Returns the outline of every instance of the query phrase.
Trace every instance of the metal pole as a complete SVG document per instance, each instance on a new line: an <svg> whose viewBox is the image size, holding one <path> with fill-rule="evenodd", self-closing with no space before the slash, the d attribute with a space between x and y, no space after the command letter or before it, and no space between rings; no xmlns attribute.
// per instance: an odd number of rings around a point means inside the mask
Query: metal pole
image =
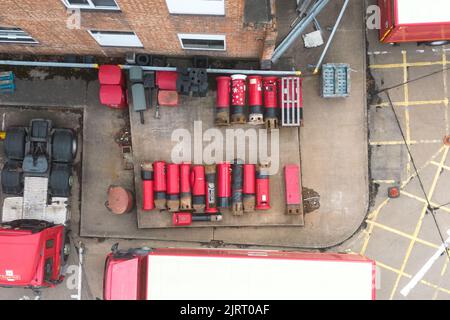
<svg viewBox="0 0 450 320"><path fill-rule="evenodd" d="M96 69L100 66L97 64L70 63L58 62L44 62L26 61L4 60L0 60L0 65L15 66L42 67L72 68L79 68ZM276 76L274 75L285 76L297 76L301 75L301 71L295 70L291 71L261 70L249 70L227 69L206 69L207 73L216 74L236 74L257 75ZM177 71L177 67L163 67L145 66L141 66L143 70L148 71ZM124 69L129 69L135 65L120 65L118 66Z"/></svg>
<svg viewBox="0 0 450 320"><path fill-rule="evenodd" d="M318 74L323 61L328 50L334 37L340 23L343 17L349 2L349 0L345 0L345 2L338 17L334 27L332 31L325 47L321 55L313 73L314 74Z"/></svg>
<svg viewBox="0 0 450 320"><path fill-rule="evenodd" d="M325 7L331 0L320 0L316 2L308 13L306 17L299 22L284 39L273 52L271 60L275 64L284 53L294 42L314 19Z"/></svg>
<svg viewBox="0 0 450 320"><path fill-rule="evenodd" d="M4 60L0 60L0 65L19 66L45 67L52 67L73 68L98 68L98 64L94 64L74 63L52 62L48 62L26 61Z"/></svg>

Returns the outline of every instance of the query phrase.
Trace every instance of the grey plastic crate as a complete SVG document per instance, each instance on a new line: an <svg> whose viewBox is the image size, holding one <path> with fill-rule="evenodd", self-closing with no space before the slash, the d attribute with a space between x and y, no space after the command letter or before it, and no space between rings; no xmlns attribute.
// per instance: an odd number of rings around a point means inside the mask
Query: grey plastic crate
<svg viewBox="0 0 450 320"><path fill-rule="evenodd" d="M139 83L143 82L143 70L142 68L138 66L134 66L129 69L129 80L133 83Z"/></svg>
<svg viewBox="0 0 450 320"><path fill-rule="evenodd" d="M322 97L327 98L348 97L350 94L350 66L347 64L338 64L330 63L328 64L324 64L322 68Z"/></svg>
<svg viewBox="0 0 450 320"><path fill-rule="evenodd" d="M9 72L0 72L0 94L7 93L14 93L15 89L14 79L14 75L13 72L7 71Z"/></svg>

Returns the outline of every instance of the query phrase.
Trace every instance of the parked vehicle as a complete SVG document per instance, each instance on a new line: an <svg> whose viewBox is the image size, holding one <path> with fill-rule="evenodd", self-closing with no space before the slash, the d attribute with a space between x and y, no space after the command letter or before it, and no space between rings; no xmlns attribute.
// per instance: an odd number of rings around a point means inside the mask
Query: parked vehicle
<svg viewBox="0 0 450 320"><path fill-rule="evenodd" d="M277 299L375 299L375 262L358 255L346 254L289 252L281 251L197 249L181 249L177 248L155 249L145 248L120 250L116 244L106 259L104 275L104 300L157 300L161 299L182 300L231 300L260 299L264 300Z"/></svg>
<svg viewBox="0 0 450 320"><path fill-rule="evenodd" d="M15 286L35 288L53 286L61 282L64 278L63 266L67 260L70 248L67 235L67 226L69 219L68 205L72 180L72 164L77 151L77 145L75 134L69 129L54 129L50 120L38 119L33 119L28 127L12 127L7 130L4 142L6 161L2 169L1 178L2 194L12 196L4 198L0 228L0 286Z"/></svg>
<svg viewBox="0 0 450 320"><path fill-rule="evenodd" d="M450 43L450 1L446 0L378 0L378 4L381 10L381 19L380 40L385 43L417 42L435 46L440 45L444 45Z"/></svg>

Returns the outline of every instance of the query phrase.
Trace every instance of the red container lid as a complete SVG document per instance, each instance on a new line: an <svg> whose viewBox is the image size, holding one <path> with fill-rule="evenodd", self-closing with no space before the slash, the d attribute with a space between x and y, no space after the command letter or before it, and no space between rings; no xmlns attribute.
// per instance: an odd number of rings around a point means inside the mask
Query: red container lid
<svg viewBox="0 0 450 320"><path fill-rule="evenodd" d="M178 77L178 73L175 71L157 71L156 74L156 83L157 87L161 90L177 90L177 85L176 85Z"/></svg>
<svg viewBox="0 0 450 320"><path fill-rule="evenodd" d="M177 92L178 91L166 90L159 90L158 93L158 101L159 105L164 106L177 106L179 102L179 96Z"/></svg>
<svg viewBox="0 0 450 320"><path fill-rule="evenodd" d="M116 65L103 65L99 67L99 71L98 75L100 84L103 85L118 85L122 84L123 80L123 76L122 71L120 67Z"/></svg>
<svg viewBox="0 0 450 320"><path fill-rule="evenodd" d="M111 187L108 191L108 199L107 206L113 213L118 214L123 214L128 212L132 209L133 203L133 198L131 193L125 189L121 187Z"/></svg>
<svg viewBox="0 0 450 320"><path fill-rule="evenodd" d="M105 105L115 105L120 104L123 102L124 92L123 88L119 85L102 85L100 88L100 102Z"/></svg>

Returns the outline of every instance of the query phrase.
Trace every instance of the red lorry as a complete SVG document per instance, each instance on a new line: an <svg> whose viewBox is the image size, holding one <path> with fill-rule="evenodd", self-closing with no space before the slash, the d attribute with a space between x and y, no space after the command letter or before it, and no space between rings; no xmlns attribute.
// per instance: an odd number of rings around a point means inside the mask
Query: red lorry
<svg viewBox="0 0 450 320"><path fill-rule="evenodd" d="M354 300L375 299L375 282L376 273L375 262L359 255L348 254L291 252L283 251L215 249L190 249L176 248L154 249L144 248L119 251L116 244L106 259L104 275L104 300L111 300L248 300L257 299L266 300L317 299L349 299Z"/></svg>
<svg viewBox="0 0 450 320"><path fill-rule="evenodd" d="M69 253L70 245L67 235L67 228L70 218L69 210L70 192L72 181L72 165L77 151L76 134L69 129L55 129L49 119L32 119L28 127L11 127L7 129L5 139L3 143L6 161L1 172L2 209L0 223L0 287L25 287L35 289L54 286L64 279L64 266Z"/></svg>
<svg viewBox="0 0 450 320"><path fill-rule="evenodd" d="M432 45L444 45L450 43L450 0L377 0L381 11L381 18L380 41L387 43L391 43L414 42Z"/></svg>

